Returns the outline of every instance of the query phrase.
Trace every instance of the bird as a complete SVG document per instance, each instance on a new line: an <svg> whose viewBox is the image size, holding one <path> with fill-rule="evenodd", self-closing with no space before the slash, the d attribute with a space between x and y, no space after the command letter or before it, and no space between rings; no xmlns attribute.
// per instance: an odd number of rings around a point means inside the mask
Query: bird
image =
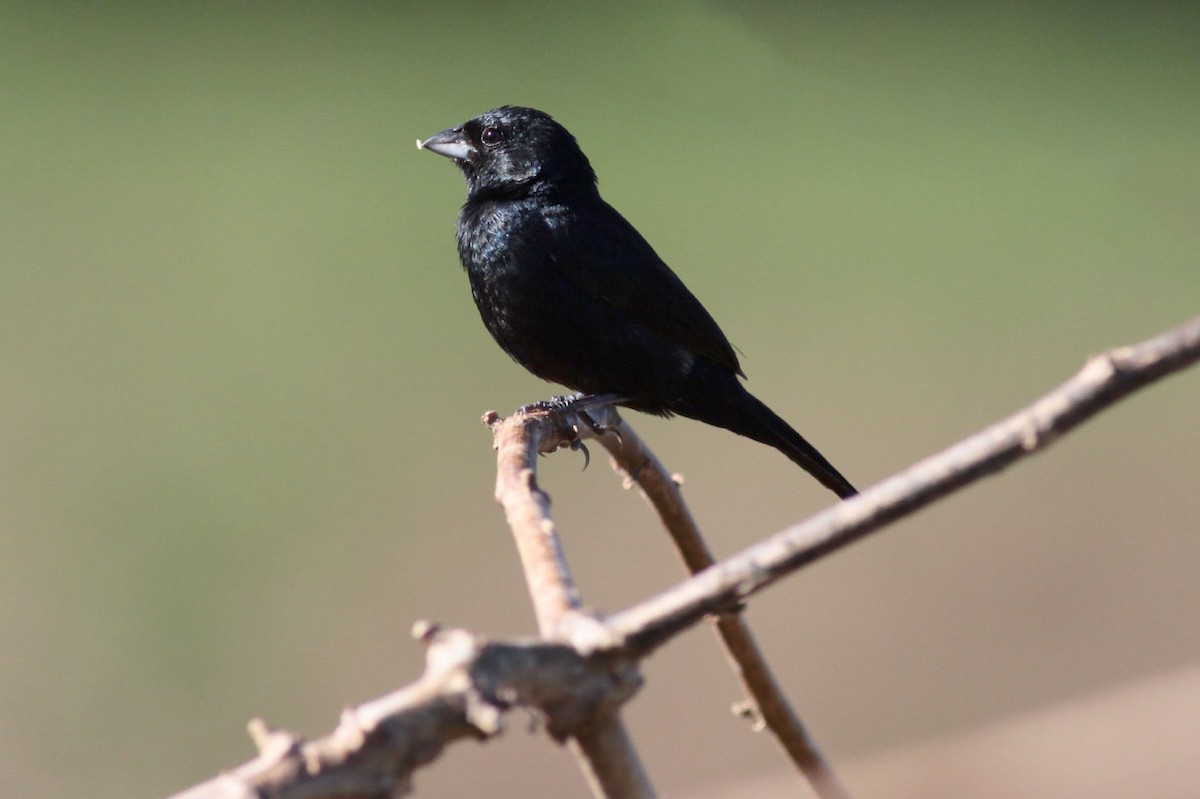
<svg viewBox="0 0 1200 799"><path fill-rule="evenodd" d="M620 406L664 417L679 415L713 425L777 449L842 499L858 491L815 447L742 385L745 376L733 346L707 310L636 229L599 195L596 173L573 135L547 113L527 107L501 106L418 142L417 147L451 159L465 177L468 194L457 221L457 249L484 325L502 349L534 375L588 396L612 395Z"/></svg>

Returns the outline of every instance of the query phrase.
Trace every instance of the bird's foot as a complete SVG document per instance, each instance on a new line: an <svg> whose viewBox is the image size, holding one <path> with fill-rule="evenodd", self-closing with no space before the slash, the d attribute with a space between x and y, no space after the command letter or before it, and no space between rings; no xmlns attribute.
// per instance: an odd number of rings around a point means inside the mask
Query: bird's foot
<svg viewBox="0 0 1200 799"><path fill-rule="evenodd" d="M556 396L549 399L525 405L515 411L516 415L573 413L586 424L593 434L597 436L608 434L617 435L615 429L607 427L595 419L589 411L598 407L617 404L624 399L617 394L598 394L594 395L574 394L567 396ZM572 425L569 431L571 438L568 447L574 451L582 451L585 457L584 471L590 463L590 453L579 434L578 425Z"/></svg>
<svg viewBox="0 0 1200 799"><path fill-rule="evenodd" d="M587 407L576 408L576 413L588 426L593 434L597 437L612 435L616 437L619 443L624 443L616 426L610 427L595 419L589 411L589 407L594 407L601 405L615 404L621 400L615 395L603 395L593 399L603 400L591 404Z"/></svg>

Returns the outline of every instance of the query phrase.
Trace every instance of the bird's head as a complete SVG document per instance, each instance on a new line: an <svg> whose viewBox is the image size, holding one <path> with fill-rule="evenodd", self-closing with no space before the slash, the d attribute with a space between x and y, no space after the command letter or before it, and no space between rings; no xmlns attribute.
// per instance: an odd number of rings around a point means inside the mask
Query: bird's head
<svg viewBox="0 0 1200 799"><path fill-rule="evenodd" d="M594 191L596 175L572 134L548 115L535 109L505 106L477 116L460 125L438 133L418 143L418 147L452 159L466 176L469 198L517 197L548 190L573 191Z"/></svg>

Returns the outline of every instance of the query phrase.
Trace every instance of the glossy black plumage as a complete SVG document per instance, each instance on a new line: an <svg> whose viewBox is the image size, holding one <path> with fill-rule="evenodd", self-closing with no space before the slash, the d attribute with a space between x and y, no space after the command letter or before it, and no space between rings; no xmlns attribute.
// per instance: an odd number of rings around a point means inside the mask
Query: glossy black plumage
<svg viewBox="0 0 1200 799"><path fill-rule="evenodd" d="M856 490L815 448L741 385L742 371L733 348L712 317L632 225L600 197L593 170L571 134L542 111L503 106L422 141L419 146L453 159L466 177L469 195L458 220L458 247L482 321L502 348L535 375L586 394L616 394L630 408L658 415L679 414L712 424L777 448L842 498Z"/></svg>

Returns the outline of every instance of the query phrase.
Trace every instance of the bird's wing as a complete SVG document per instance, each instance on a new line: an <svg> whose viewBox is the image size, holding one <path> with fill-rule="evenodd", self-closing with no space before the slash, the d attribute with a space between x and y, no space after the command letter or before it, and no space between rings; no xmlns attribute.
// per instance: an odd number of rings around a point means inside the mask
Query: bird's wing
<svg viewBox="0 0 1200 799"><path fill-rule="evenodd" d="M554 250L558 268L587 295L598 299L619 310L631 321L641 325L674 344L728 368L739 375L743 374L734 349L714 319L634 227L614 209L602 202L584 211L572 209L569 223L552 225L557 240Z"/></svg>

